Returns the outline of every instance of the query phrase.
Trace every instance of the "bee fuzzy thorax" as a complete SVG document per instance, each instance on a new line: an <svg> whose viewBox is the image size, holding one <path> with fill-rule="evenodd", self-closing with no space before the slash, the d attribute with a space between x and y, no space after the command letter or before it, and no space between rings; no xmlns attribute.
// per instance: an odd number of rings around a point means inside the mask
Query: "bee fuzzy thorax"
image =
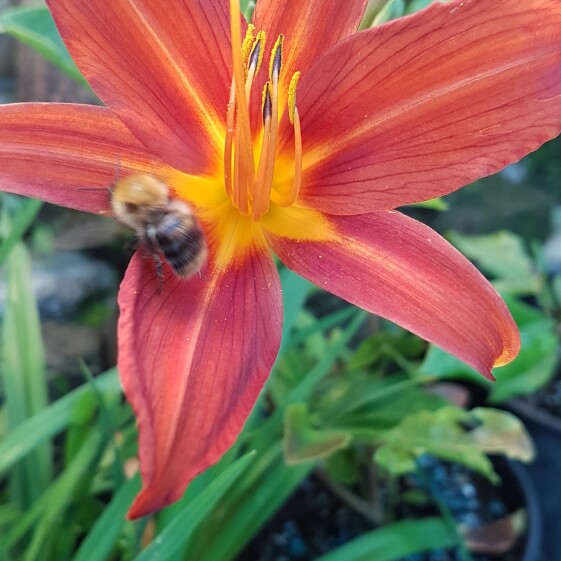
<svg viewBox="0 0 561 561"><path fill-rule="evenodd" d="M168 186L158 178L150 175L139 174L127 177L116 182L110 190L110 200L112 209L118 221L135 231L138 241L148 250L155 262L158 276L162 281L163 275L160 254L162 254L167 262L178 277L188 278L200 271L206 261L208 253L206 242L198 221L191 207L183 201L171 198Z"/></svg>

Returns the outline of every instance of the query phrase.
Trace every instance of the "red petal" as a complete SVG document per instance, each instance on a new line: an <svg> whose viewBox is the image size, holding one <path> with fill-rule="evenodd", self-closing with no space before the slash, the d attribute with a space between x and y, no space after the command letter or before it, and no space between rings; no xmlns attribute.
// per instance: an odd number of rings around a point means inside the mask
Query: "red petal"
<svg viewBox="0 0 561 561"><path fill-rule="evenodd" d="M232 73L228 7L228 0L164 0L157 2L150 0L121 1L107 0L81 0L63 1L48 0L48 4L63 38L74 60L95 91L108 107L114 110L137 138L173 167L193 173L205 171L220 160L226 110Z"/></svg>
<svg viewBox="0 0 561 561"><path fill-rule="evenodd" d="M270 236L271 245L282 261L296 272L327 290L359 306L393 321L453 354L489 377L491 368L511 361L518 352L520 343L517 329L505 304L489 283L462 255L431 229L397 212L379 212L349 217L337 216L328 217L336 231L330 242L297 241Z"/></svg>
<svg viewBox="0 0 561 561"><path fill-rule="evenodd" d="M258 0L254 14L253 21L257 31L262 30L266 32L270 48L281 33L285 35L283 50L283 63L281 75L281 92L285 93L292 76L297 71L305 73L321 54L341 40L356 32L366 7L367 0L346 0L344 7L332 0Z"/></svg>
<svg viewBox="0 0 561 561"><path fill-rule="evenodd" d="M302 78L298 94L305 154L302 199L311 206L333 214L359 214L424 200L448 193L480 177L494 173L559 134L561 129L561 4L558 0L458 0L447 3L436 2L424 11L352 37L331 50Z"/></svg>
<svg viewBox="0 0 561 561"><path fill-rule="evenodd" d="M0 105L0 190L37 198L56 204L90 212L103 212L109 209L107 189L114 180L119 170L159 174L166 166L147 151L113 113L105 108L83 105L61 104L23 104Z"/></svg>
<svg viewBox="0 0 561 561"><path fill-rule="evenodd" d="M122 285L119 298L121 313L119 324L119 368L125 392L137 415L139 426L139 448L143 487L129 511L129 518L136 518L161 508L180 498L193 477L219 459L235 440L241 430L270 371L280 344L282 316L280 285L274 264L268 252L253 250L236 266L220 272L208 271L186 282L171 276L167 278L160 295L153 262L138 254L134 257Z"/></svg>

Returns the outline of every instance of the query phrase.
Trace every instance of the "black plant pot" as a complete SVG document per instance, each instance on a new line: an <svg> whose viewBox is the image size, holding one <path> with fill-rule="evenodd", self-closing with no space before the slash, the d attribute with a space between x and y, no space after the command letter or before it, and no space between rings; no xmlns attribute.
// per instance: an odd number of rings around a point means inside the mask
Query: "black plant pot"
<svg viewBox="0 0 561 561"><path fill-rule="evenodd" d="M543 519L541 507L537 491L527 467L515 462L509 462L509 467L510 475L504 472L500 472L504 487L517 486L521 502L526 507L527 517L527 530L522 561L554 561L553 557L545 556L543 538L544 534L543 529Z"/></svg>
<svg viewBox="0 0 561 561"><path fill-rule="evenodd" d="M543 519L543 533L542 556L535 558L541 561L561 561L561 419L551 414L536 408L524 400L519 399L508 402L508 408L521 418L536 444L537 453L535 461L527 467L534 486L536 497Z"/></svg>

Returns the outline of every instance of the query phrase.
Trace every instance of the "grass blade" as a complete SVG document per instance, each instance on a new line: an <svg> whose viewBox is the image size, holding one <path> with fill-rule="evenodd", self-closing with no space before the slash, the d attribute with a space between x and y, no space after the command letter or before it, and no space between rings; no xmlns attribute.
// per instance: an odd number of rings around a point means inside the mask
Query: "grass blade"
<svg viewBox="0 0 561 561"><path fill-rule="evenodd" d="M396 561L407 555L435 549L447 549L457 544L457 537L442 519L436 518L428 518L419 520L400 521L383 527L363 535L349 543L315 560L318 561L369 561L373 560L380 561Z"/></svg>
<svg viewBox="0 0 561 561"><path fill-rule="evenodd" d="M35 297L31 285L30 257L23 243L17 243L7 259L7 295L1 343L3 364L2 374L9 428L16 427L35 414L46 407L48 400L45 373L44 351L39 316ZM28 457L23 459L10 478L11 497L24 508L31 506L49 485L53 472L51 443L42 441ZM7 223L7 214L2 222Z"/></svg>
<svg viewBox="0 0 561 561"><path fill-rule="evenodd" d="M0 33L4 33L12 36L29 46L77 82L84 86L89 87L86 81L72 60L62 40L51 15L48 9L44 7L16 7L4 10L0 15Z"/></svg>
<svg viewBox="0 0 561 561"><path fill-rule="evenodd" d="M177 553L197 529L201 521L214 509L225 493L237 479L246 469L254 458L254 453L249 453L239 459L231 465L213 481L200 493L175 517L146 549L133 559L136 561L165 561L169 559L177 559Z"/></svg>
<svg viewBox="0 0 561 561"><path fill-rule="evenodd" d="M43 206L43 202L35 199L26 199L22 204L18 211L11 219L10 230L4 238L0 246L0 267L3 265L9 254L28 229L35 219L38 213Z"/></svg>
<svg viewBox="0 0 561 561"><path fill-rule="evenodd" d="M71 419L74 410L85 396L93 394L90 384L85 384L70 392L12 430L0 444L0 475L2 475L18 461L28 455L42 442L51 438L66 428ZM112 369L94 379L93 383L100 392L122 392L116 369Z"/></svg>
<svg viewBox="0 0 561 561"><path fill-rule="evenodd" d="M135 477L127 481L122 485L80 546L76 554L73 558L73 561L106 561L115 545L120 535L123 526L125 522L125 515L135 495L140 489L140 478L138 474Z"/></svg>

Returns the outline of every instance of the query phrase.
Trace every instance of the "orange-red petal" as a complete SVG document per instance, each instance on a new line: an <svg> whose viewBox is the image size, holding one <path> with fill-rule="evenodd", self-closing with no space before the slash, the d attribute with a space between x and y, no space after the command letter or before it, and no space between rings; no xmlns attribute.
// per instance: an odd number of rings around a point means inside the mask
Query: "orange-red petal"
<svg viewBox="0 0 561 561"><path fill-rule="evenodd" d="M523 156L561 132L561 2L553 0L457 0L446 3L435 2L424 11L359 34L341 43L324 56L300 81L298 100L304 146L304 174L301 200L306 204L332 214L356 214L389 208L446 194L477 178L491 174ZM288 153L293 149L288 125L284 146Z"/></svg>
<svg viewBox="0 0 561 561"><path fill-rule="evenodd" d="M48 202L90 212L103 212L109 209L107 189L119 173L147 173L158 174L166 168L165 164L149 153L112 112L104 108L84 105L38 103L0 105L0 190L41 199Z"/></svg>
<svg viewBox="0 0 561 561"><path fill-rule="evenodd" d="M119 299L121 314L119 321L119 370L126 395L137 415L139 427L139 449L143 487L129 511L129 518L136 518L163 507L179 498L193 477L220 458L239 434L269 373L278 351L281 335L282 311L280 285L275 266L268 252L262 249L246 250L245 256L233 262L229 268L216 272L211 267L187 282L174 277L166 266L166 278L161 295L153 261L139 254L134 257L121 287Z"/></svg>
<svg viewBox="0 0 561 561"><path fill-rule="evenodd" d="M150 0L70 0L48 0L49 7L70 54L94 90L109 108L115 111L136 137L151 150L172 166L190 173L203 173L220 161L231 74L231 55L228 8L228 0L164 0L157 2Z"/></svg>
<svg viewBox="0 0 561 561"><path fill-rule="evenodd" d="M511 361L518 352L520 343L517 328L506 306L494 289L475 267L447 242L428 227L397 212L382 211L366 215L348 216L327 216L335 233L326 233L326 242L300 241L267 234L273 249L287 266L326 290L370 311L393 321L453 354L475 368L487 377L491 378L491 368Z"/></svg>
<svg viewBox="0 0 561 561"><path fill-rule="evenodd" d="M368 0L347 0L343 6L338 2L331 0L259 0L254 11L253 22L257 30L265 30L269 39L269 48L273 45L279 35L283 34L285 38L283 49L283 61L280 91L286 93L293 74L297 71L305 73L321 54L341 40L355 33L358 28Z"/></svg>

